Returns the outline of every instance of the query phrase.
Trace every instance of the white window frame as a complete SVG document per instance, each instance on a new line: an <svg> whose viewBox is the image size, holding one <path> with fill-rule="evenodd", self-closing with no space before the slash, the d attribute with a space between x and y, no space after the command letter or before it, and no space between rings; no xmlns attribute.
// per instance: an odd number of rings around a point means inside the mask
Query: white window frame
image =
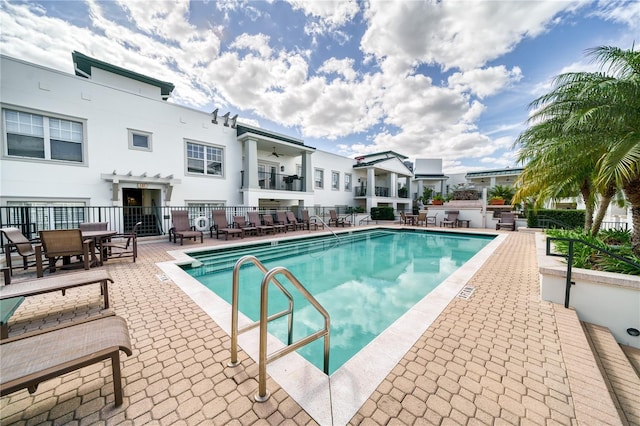
<svg viewBox="0 0 640 426"><path fill-rule="evenodd" d="M331 176L332 181L331 184L331 189L337 192L340 188L340 172L336 171L332 171Z"/></svg>
<svg viewBox="0 0 640 426"><path fill-rule="evenodd" d="M129 149L134 150L146 151L151 152L152 150L152 133L129 128L128 131L128 145ZM138 146L134 145L134 136L142 136L147 138L147 147Z"/></svg>
<svg viewBox="0 0 640 426"><path fill-rule="evenodd" d="M184 150L185 148L185 174L192 176L201 176L223 178L225 173L225 149L221 146L185 139ZM205 158L200 159L198 158L192 158L195 160L202 160L203 172L191 171L189 169L189 161L192 159L189 155L189 145L194 145L203 148L203 153ZM220 150L220 173L208 173L207 158L210 150Z"/></svg>
<svg viewBox="0 0 640 426"><path fill-rule="evenodd" d="M324 189L324 169L315 168L314 171L314 188L319 189Z"/></svg>
<svg viewBox="0 0 640 426"><path fill-rule="evenodd" d="M345 173L344 184L344 190L347 191L352 191L352 187L353 187L352 183L353 177L352 179L352 174L348 173Z"/></svg>
<svg viewBox="0 0 640 426"><path fill-rule="evenodd" d="M3 149L3 155L9 158L30 161L59 162L67 164L82 165L86 165L87 149L86 120L75 117L71 117L24 108L8 107L2 107L3 140L4 144ZM9 153L9 127L7 124L7 113L8 111L20 114L28 114L34 116L41 117L42 121L42 134L33 135L32 133L16 131L10 133L12 134L35 137L42 140L43 146L43 157L17 155ZM81 153L79 161L66 159L60 159L52 158L52 144L55 140L65 143L79 144ZM62 137L52 138L52 134L57 130L52 127L56 120L71 124L71 135L80 135L80 141ZM80 125L79 133L73 124ZM60 129L64 131L67 129Z"/></svg>

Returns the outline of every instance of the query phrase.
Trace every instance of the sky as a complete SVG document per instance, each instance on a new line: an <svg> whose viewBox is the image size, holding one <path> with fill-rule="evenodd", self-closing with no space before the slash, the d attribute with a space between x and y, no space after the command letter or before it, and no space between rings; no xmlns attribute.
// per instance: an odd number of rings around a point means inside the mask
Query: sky
<svg viewBox="0 0 640 426"><path fill-rule="evenodd" d="M73 51L176 85L169 102L208 112L239 114L238 121L301 139L309 146L350 157L392 150L410 158L442 158L445 174L523 166L515 162L515 140L526 127L532 101L550 90L554 76L565 72L598 71L585 55L585 50L599 45L630 49L640 41L640 0L562 1L491 0L383 1L318 0L256 1L110 0L0 1L0 54L74 74L71 55Z"/></svg>

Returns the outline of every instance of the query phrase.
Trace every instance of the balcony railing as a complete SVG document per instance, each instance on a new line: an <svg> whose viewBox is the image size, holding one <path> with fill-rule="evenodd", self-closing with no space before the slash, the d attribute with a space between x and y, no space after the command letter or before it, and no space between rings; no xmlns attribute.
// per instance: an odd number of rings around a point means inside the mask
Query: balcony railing
<svg viewBox="0 0 640 426"><path fill-rule="evenodd" d="M380 197L390 197L390 187L384 187L376 186L374 189L375 196ZM355 188L355 197L362 197L367 195L366 187L361 186ZM398 192L397 198L408 198L408 193L405 191L404 193Z"/></svg>
<svg viewBox="0 0 640 426"><path fill-rule="evenodd" d="M260 189L287 191L296 191L301 192L305 191L304 180L303 176L274 173L262 172L258 172L258 181ZM244 182L244 171L242 171L242 182Z"/></svg>

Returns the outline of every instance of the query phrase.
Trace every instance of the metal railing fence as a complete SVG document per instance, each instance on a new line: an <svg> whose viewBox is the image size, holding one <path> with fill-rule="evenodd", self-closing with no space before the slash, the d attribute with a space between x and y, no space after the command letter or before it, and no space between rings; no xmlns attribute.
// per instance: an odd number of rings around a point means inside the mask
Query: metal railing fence
<svg viewBox="0 0 640 426"><path fill-rule="evenodd" d="M233 222L233 216L247 216L247 211L257 211L261 214L271 214L275 216L277 211L291 210L300 218L302 208L297 207L263 208L244 206L224 206L204 204L197 205L179 206L122 207L116 206L0 206L0 228L9 227L16 227L29 239L37 238L41 230L78 228L80 223L89 222L108 222L109 229L115 230L121 233L129 233L137 222L143 222L138 231L139 236L152 236L167 235L171 226L171 210L188 210L191 224L207 232L213 223L212 216L212 209L224 209L229 222ZM353 224L353 209L346 206L334 206L328 207L315 206L303 208L309 211L310 215L316 215L329 222L329 210L336 210L340 216L350 216ZM0 252L4 252L5 241L4 236L0 234Z"/></svg>

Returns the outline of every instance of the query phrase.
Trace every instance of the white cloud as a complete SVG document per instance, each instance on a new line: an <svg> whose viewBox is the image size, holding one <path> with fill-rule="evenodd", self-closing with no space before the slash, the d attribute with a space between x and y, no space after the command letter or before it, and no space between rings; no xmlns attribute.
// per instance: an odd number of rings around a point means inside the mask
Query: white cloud
<svg viewBox="0 0 640 426"><path fill-rule="evenodd" d="M546 31L553 17L561 12L574 10L587 3L545 1L531 2L491 1L461 2L456 1L434 2L409 1L405 2L393 2L373 0L364 13L369 25L361 44L363 51L373 54L379 58L399 56L425 64L438 64L445 70L452 68L468 70L483 66L488 62L510 52L524 37L535 37Z"/></svg>
<svg viewBox="0 0 640 426"><path fill-rule="evenodd" d="M358 3L354 0L328 0L318 1L296 0L288 0L293 9L302 10L305 15L320 19L320 27L317 27L312 33L319 31L321 26L322 32L338 28L344 25L356 15L359 11Z"/></svg>
<svg viewBox="0 0 640 426"><path fill-rule="evenodd" d="M514 67L509 71L504 65L480 69L476 69L464 72L459 72L450 76L448 80L449 86L461 92L469 91L480 98L483 98L497 93L514 82L520 81L522 77L522 70L518 67Z"/></svg>

